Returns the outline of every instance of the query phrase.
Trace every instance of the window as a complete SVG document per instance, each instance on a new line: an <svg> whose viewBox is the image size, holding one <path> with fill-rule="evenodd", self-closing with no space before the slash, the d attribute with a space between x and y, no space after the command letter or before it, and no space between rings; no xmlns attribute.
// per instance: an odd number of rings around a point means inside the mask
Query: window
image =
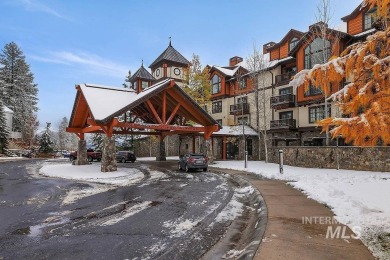
<svg viewBox="0 0 390 260"><path fill-rule="evenodd" d="M279 90L279 95L285 95L292 94L292 87L287 87L289 88L284 88Z"/></svg>
<svg viewBox="0 0 390 260"><path fill-rule="evenodd" d="M249 125L249 120L248 116L241 116L243 117L238 117L237 120L237 125L244 125L242 124L246 125Z"/></svg>
<svg viewBox="0 0 390 260"><path fill-rule="evenodd" d="M219 119L215 121L218 123L221 127L222 125L222 119Z"/></svg>
<svg viewBox="0 0 390 260"><path fill-rule="evenodd" d="M280 112L279 115L279 119L282 120L289 119L293 119L293 111L288 111L284 112Z"/></svg>
<svg viewBox="0 0 390 260"><path fill-rule="evenodd" d="M136 90L137 90L137 87L138 85L136 80L134 83L133 81L133 89Z"/></svg>
<svg viewBox="0 0 390 260"><path fill-rule="evenodd" d="M243 97L237 98L237 103L239 104L243 103L247 103L247 96L245 96Z"/></svg>
<svg viewBox="0 0 390 260"><path fill-rule="evenodd" d="M309 96L313 96L322 94L323 93L321 89L311 85L310 84L309 88L304 94L305 97Z"/></svg>
<svg viewBox="0 0 390 260"><path fill-rule="evenodd" d="M213 102L212 105L212 113L221 113L222 111L222 101L216 101L218 102Z"/></svg>
<svg viewBox="0 0 390 260"><path fill-rule="evenodd" d="M149 83L145 81L142 81L142 86L141 84L142 89L144 89L148 87L149 87Z"/></svg>
<svg viewBox="0 0 390 260"><path fill-rule="evenodd" d="M218 75L214 75L211 80L210 83L212 87L212 94L216 94L221 92L221 79Z"/></svg>
<svg viewBox="0 0 390 260"><path fill-rule="evenodd" d="M247 86L246 78L241 78L240 81L239 85L239 89L245 89Z"/></svg>
<svg viewBox="0 0 390 260"><path fill-rule="evenodd" d="M316 38L306 47L304 51L304 55L305 69L309 69L313 68L314 65L318 64L322 64L326 62L327 62L330 57L330 47L331 45L329 41L325 39L317 38Z"/></svg>
<svg viewBox="0 0 390 260"><path fill-rule="evenodd" d="M300 40L296 37L293 37L290 42L289 45L289 51L290 51L296 46L299 41Z"/></svg>
<svg viewBox="0 0 390 260"><path fill-rule="evenodd" d="M377 10L377 8L375 7L367 11L364 15L364 24L363 29L366 30L371 29L373 24L374 23L375 23L377 19L377 14L376 16Z"/></svg>
<svg viewBox="0 0 390 260"><path fill-rule="evenodd" d="M315 122L323 119L330 116L330 105L328 108L328 114L325 118L325 107L323 104L322 106L310 107L309 108L309 123L315 123Z"/></svg>

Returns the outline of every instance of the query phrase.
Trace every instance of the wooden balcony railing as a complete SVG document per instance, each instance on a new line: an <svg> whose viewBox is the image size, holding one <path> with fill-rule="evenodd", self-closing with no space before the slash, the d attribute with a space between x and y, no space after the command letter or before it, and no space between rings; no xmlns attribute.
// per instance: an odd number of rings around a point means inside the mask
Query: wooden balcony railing
<svg viewBox="0 0 390 260"><path fill-rule="evenodd" d="M230 115L241 115L248 114L250 113L249 104L250 103L238 103L240 104L230 105Z"/></svg>
<svg viewBox="0 0 390 260"><path fill-rule="evenodd" d="M289 107L294 107L295 105L295 95L291 94L284 94L286 95L273 96L270 98L270 102L271 108L277 109Z"/></svg>
<svg viewBox="0 0 390 260"><path fill-rule="evenodd" d="M296 120L294 119L282 119L280 120L271 120L270 124L270 128L273 129L292 129L296 128Z"/></svg>
<svg viewBox="0 0 390 260"><path fill-rule="evenodd" d="M279 75L275 76L275 85L281 85L289 83L289 82L296 73L297 72L288 72L290 73L286 73Z"/></svg>

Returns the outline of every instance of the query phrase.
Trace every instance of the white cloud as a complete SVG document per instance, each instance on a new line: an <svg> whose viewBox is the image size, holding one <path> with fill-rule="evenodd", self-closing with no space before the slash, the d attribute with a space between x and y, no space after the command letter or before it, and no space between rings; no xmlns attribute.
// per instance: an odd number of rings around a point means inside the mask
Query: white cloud
<svg viewBox="0 0 390 260"><path fill-rule="evenodd" d="M54 52L49 52L47 57L32 55L29 57L35 60L50 63L62 64L70 66L77 67L84 70L89 73L98 74L104 74L105 76L109 76L119 78L124 78L127 73L129 69L127 66L122 65L101 57L97 55L83 52L77 53L66 51L52 51Z"/></svg>
<svg viewBox="0 0 390 260"><path fill-rule="evenodd" d="M37 1L33 0L17 0L14 2L15 1L11 2L14 4L21 5L25 10L30 11L37 12L41 12L49 14L55 16L59 18L66 19L68 20L68 18L67 18L48 6Z"/></svg>

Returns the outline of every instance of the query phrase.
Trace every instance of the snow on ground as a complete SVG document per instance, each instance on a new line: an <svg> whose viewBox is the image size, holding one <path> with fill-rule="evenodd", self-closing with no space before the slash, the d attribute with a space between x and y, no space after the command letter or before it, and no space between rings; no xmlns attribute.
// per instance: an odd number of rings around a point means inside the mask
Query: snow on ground
<svg viewBox="0 0 390 260"><path fill-rule="evenodd" d="M211 166L215 167L239 170L250 172L263 176L267 178L287 181L290 185L297 189L302 190L310 198L327 205L331 208L335 215L337 221L347 225L351 228L359 226L362 230L362 240L376 256L382 259L390 259L390 252L387 241L390 240L390 173L363 171L342 170L330 169L305 168L295 167L284 165L284 174L279 174L279 164L267 163L260 161L248 161L248 168L244 169L244 161L224 161L222 162L216 162Z"/></svg>
<svg viewBox="0 0 390 260"><path fill-rule="evenodd" d="M142 172L137 169L131 168L119 168L119 170L115 172L109 172L105 173L100 171L100 164L82 165L77 166L69 164L46 164L40 169L40 173L45 176L54 177L84 181L104 184L123 185L128 185L139 182L144 176Z"/></svg>
<svg viewBox="0 0 390 260"><path fill-rule="evenodd" d="M156 161L156 157L137 157L137 161ZM166 160L177 160L177 161L179 160L179 156L168 156L167 155Z"/></svg>

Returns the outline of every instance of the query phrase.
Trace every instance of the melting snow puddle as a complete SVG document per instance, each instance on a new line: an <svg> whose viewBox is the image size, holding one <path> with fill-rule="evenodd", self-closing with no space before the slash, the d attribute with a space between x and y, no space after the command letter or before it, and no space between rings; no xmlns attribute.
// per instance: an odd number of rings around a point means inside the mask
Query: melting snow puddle
<svg viewBox="0 0 390 260"><path fill-rule="evenodd" d="M58 212L54 212L49 214L53 216L51 216L45 219L44 223L32 226L29 227L29 232L27 235L30 237L36 237L42 234L42 229L47 227L64 224L70 221L70 219L63 216L70 213L70 211L65 211L60 213Z"/></svg>

